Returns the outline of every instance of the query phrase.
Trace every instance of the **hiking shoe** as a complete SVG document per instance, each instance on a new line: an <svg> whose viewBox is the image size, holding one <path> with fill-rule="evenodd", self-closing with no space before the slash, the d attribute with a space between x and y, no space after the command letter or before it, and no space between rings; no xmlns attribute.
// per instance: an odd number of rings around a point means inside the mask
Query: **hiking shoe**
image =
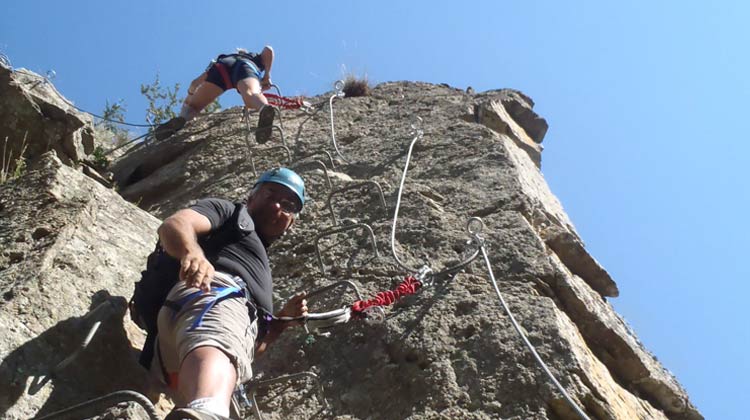
<svg viewBox="0 0 750 420"><path fill-rule="evenodd" d="M276 108L270 105L264 105L261 109L259 113L258 126L255 132L256 138L256 142L259 144L263 144L267 142L270 138L272 133L272 128L276 112Z"/></svg>
<svg viewBox="0 0 750 420"><path fill-rule="evenodd" d="M229 418L207 411L199 409L189 408L176 408L167 415L164 420L230 420Z"/></svg>
<svg viewBox="0 0 750 420"><path fill-rule="evenodd" d="M177 116L162 124L157 127L154 131L154 136L157 141L161 141L170 137L185 126L186 122L184 117Z"/></svg>

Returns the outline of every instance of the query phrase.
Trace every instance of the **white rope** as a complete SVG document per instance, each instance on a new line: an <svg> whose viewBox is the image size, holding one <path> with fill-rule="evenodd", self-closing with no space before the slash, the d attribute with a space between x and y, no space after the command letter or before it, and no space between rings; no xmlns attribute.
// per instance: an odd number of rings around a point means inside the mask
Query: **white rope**
<svg viewBox="0 0 750 420"><path fill-rule="evenodd" d="M591 420L586 414L573 400L553 374L541 358L535 348L528 339L515 319L510 309L504 299L499 289L487 254L484 246L483 239L479 235L479 231L474 234L475 239L479 244L479 248L486 264L487 268L492 284L501 304L508 316L513 326L529 349L536 360L570 405L577 413L582 420ZM472 218L472 220L480 220L477 218Z"/></svg>

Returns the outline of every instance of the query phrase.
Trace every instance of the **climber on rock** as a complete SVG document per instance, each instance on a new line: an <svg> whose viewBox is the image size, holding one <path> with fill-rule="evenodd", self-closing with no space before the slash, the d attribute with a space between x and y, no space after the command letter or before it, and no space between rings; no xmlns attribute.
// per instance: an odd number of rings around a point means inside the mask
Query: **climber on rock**
<svg viewBox="0 0 750 420"><path fill-rule="evenodd" d="M274 50L269 46L265 46L260 54L249 52L243 49L237 49L237 53L227 54L222 54L212 61L204 72L191 82L186 99L178 116L157 127L154 132L155 140L162 140L171 136L227 90L236 88L242 98L246 108L260 111L256 139L257 143L264 143L270 138L275 112L274 107L270 105L262 92L271 87L271 70L274 58Z"/></svg>
<svg viewBox="0 0 750 420"><path fill-rule="evenodd" d="M277 321L279 317L305 317L308 311L304 293L296 294L273 317L273 283L266 249L290 228L304 204L304 182L298 174L287 168L276 168L261 174L243 204L219 199L204 199L168 217L158 229L159 241L156 251L149 256L147 268L138 284L130 306L133 319L149 333L140 362L174 391L178 407L167 419L220 419L228 416L231 399L235 386L252 378L251 362L292 323ZM167 290L166 300L162 290Z"/></svg>

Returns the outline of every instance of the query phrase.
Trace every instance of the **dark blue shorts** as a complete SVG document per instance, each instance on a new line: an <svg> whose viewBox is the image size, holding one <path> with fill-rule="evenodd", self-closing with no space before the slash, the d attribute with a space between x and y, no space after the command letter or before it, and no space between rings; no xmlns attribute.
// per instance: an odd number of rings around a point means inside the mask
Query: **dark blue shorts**
<svg viewBox="0 0 750 420"><path fill-rule="evenodd" d="M236 88L238 81L252 77L261 80L260 72L255 64L248 60L242 59L237 59L233 57L223 57L216 62L211 64L207 70L207 76L206 81L213 83L225 91L229 89ZM217 64L223 65L226 70L232 86L226 86L225 80Z"/></svg>

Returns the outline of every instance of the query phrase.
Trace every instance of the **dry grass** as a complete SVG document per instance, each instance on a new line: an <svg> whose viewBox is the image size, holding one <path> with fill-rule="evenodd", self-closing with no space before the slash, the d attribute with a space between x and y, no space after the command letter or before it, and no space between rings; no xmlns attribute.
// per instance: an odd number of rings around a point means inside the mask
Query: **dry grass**
<svg viewBox="0 0 750 420"><path fill-rule="evenodd" d="M22 142L22 148L18 156L14 160L13 155L13 150L7 150L8 137L5 138L2 153L2 159L0 162L0 184L4 183L23 174L26 168L26 161L23 156L28 145L26 141L28 132L27 131Z"/></svg>
<svg viewBox="0 0 750 420"><path fill-rule="evenodd" d="M353 75L346 76L344 83L343 91L346 97L357 97L370 96L371 92L370 84L366 76L359 78Z"/></svg>

